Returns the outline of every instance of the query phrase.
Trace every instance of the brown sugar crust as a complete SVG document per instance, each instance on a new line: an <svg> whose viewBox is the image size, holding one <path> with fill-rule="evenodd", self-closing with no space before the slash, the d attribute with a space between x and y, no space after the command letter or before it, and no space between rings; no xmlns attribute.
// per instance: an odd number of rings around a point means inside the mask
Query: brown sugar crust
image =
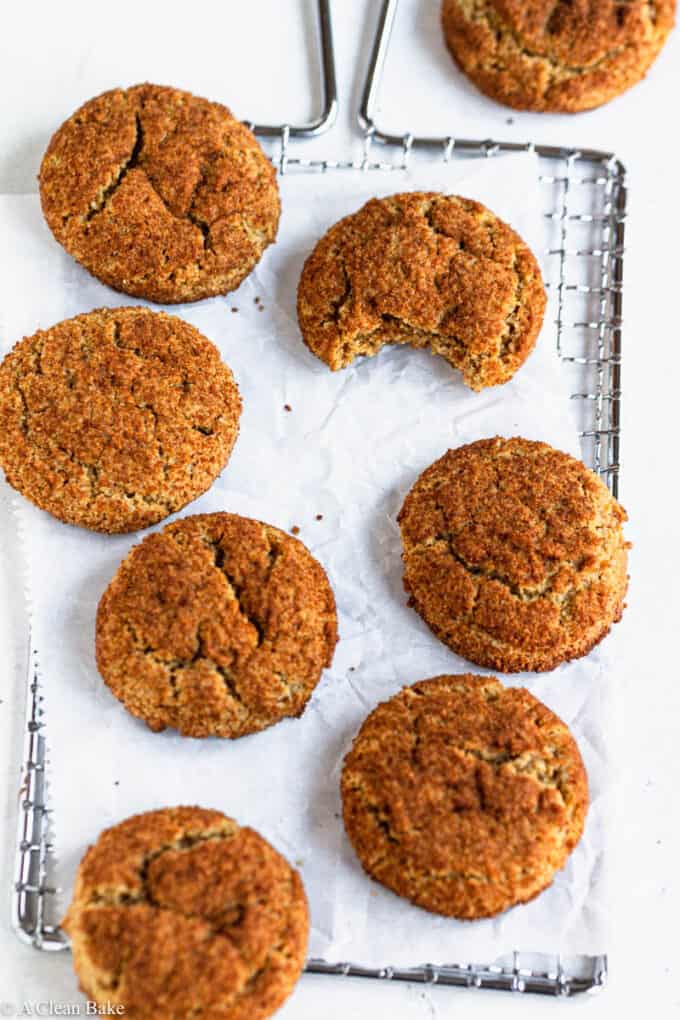
<svg viewBox="0 0 680 1020"><path fill-rule="evenodd" d="M83 266L104 283L127 294L162 303L194 301L234 290L256 265L266 247L276 238L280 207L275 171L250 131L223 106L173 88L144 84L125 89L115 89L88 101L61 126L50 141L40 169L40 193L44 216L57 241Z"/></svg>
<svg viewBox="0 0 680 1020"><path fill-rule="evenodd" d="M587 780L579 750L567 726L526 690L505 688L496 678L468 675L436 677L408 687L376 708L364 722L344 763L341 785L345 829L365 871L395 893L432 912L468 920L495 915L516 904L529 901L549 885L581 837L588 805Z"/></svg>
<svg viewBox="0 0 680 1020"><path fill-rule="evenodd" d="M227 462L238 433L241 403L237 385L214 345L189 324L173 316L140 308L99 309L64 321L20 341L0 364L0 460L9 483L35 504L65 522L102 532L126 532L150 526L176 511L208 489Z"/></svg>
<svg viewBox="0 0 680 1020"><path fill-rule="evenodd" d="M373 356L385 345L407 343L440 355L462 373L464 383L475 390L508 381L525 360L535 344L542 323L545 306L545 293L537 261L520 236L479 202L455 196L414 192L373 200L332 227L318 243L305 264L298 289L298 318L303 337L310 350L334 371L348 366L358 355Z"/></svg>
<svg viewBox="0 0 680 1020"><path fill-rule="evenodd" d="M490 0L443 0L442 23L446 43L459 68L487 95L508 106L522 110L571 113L591 109L609 101L642 79L656 58L674 24L676 0Z"/></svg>
<svg viewBox="0 0 680 1020"><path fill-rule="evenodd" d="M301 715L324 667L330 666L337 638L335 599L324 570L300 541L269 525L230 513L189 516L147 536L124 560L99 603L96 630L97 665L106 683L128 710L157 732L169 726L190 737L237 737L264 729L285 717Z"/></svg>
<svg viewBox="0 0 680 1020"><path fill-rule="evenodd" d="M103 832L80 862L73 899L63 924L70 937L75 968L83 992L93 1001L125 1006L125 1016L141 1020L184 1020L188 1017L218 1017L224 1020L261 1020L271 1015L290 994L304 965L309 923L306 898L299 873L253 829L242 827L219 812L193 807L168 808L134 816Z"/></svg>
<svg viewBox="0 0 680 1020"><path fill-rule="evenodd" d="M621 526L627 515L599 478L579 461L543 443L518 438L504 439L496 437L451 450L422 473L405 499L399 518L403 547L404 585L413 606L436 635L457 653L477 664L505 672L546 671L589 652L621 617L627 586L627 547Z"/></svg>

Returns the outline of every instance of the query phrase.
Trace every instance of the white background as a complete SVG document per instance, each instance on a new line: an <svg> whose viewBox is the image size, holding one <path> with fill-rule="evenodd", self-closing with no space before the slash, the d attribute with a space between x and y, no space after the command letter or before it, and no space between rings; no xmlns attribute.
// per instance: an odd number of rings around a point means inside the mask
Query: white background
<svg viewBox="0 0 680 1020"><path fill-rule="evenodd" d="M631 517L631 594L618 645L621 695L625 713L626 736L618 768L625 813L619 826L615 936L610 956L612 982L604 994L563 1004L525 997L305 977L281 1016L287 1018L360 1018L390 1013L395 1019L452 1015L544 1017L555 1009L585 1011L588 1017L652 1015L664 1020L680 1014L677 919L680 915L680 893L674 879L680 854L680 767L676 750L680 708L679 670L673 649L680 615L680 530L675 503L677 452L675 405L680 362L675 301L680 221L676 199L679 161L680 42L673 36L646 82L601 110L572 117L516 114L478 96L451 66L436 30L438 0L404 0L386 83L380 124L389 128L589 146L616 152L628 167L631 193L625 271L622 500ZM73 0L35 4L4 10L0 40L0 192L33 192L40 157L54 128L85 99L108 87L145 80L171 83L228 103L239 116L275 122L315 117L319 102L318 57L309 55L315 40L314 0L193 1L190 5L124 0L107 10ZM21 715L17 666L24 644L22 595L8 586L16 551L8 529L0 537L0 598L4 673L0 689L0 762L3 887L0 915L0 1002L47 999L70 960L66 955L50 958L19 946L7 926ZM339 157L358 144L353 122L379 0L333 0L341 112L333 134L302 146L304 154Z"/></svg>

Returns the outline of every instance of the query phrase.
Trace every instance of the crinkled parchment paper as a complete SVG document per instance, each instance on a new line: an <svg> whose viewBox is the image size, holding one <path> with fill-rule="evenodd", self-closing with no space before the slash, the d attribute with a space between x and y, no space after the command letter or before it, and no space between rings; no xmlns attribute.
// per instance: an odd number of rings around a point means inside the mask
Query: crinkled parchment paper
<svg viewBox="0 0 680 1020"><path fill-rule="evenodd" d="M483 436L520 434L579 452L566 388L554 350L554 329L549 314L536 350L512 382L481 394L471 393L443 360L403 346L334 374L305 349L295 323L295 291L303 260L324 230L373 195L411 189L449 190L480 199L519 230L537 252L543 249L543 207L533 155L517 155L386 174L291 175L282 178L283 217L278 241L237 294L170 310L192 322L217 344L236 376L245 402L241 431L231 462L210 491L182 512L228 510L261 518L288 531L293 525L329 573L338 600L340 639L332 668L326 671L304 716L235 742L182 739L173 732L154 734L126 713L101 682L93 659L96 604L123 557L140 535L102 536L64 525L17 497L17 512L27 566L32 632L45 690L59 884L67 902L78 860L102 828L138 811L169 804L194 803L218 808L261 831L302 870L313 916L310 955L375 964L489 961L510 949L591 953L605 951L602 862L608 797L605 735L608 684L602 650L547 675L511 677L507 682L525 684L572 726L585 759L593 797L585 837L552 887L533 902L487 922L463 923L436 917L408 904L363 876L342 829L338 788L340 762L359 724L371 708L406 684L438 673L475 669L442 646L407 605L401 582L400 544L396 519L403 497L421 471L448 448ZM36 195L0 198L0 338L3 354L19 337L96 306L140 303L116 294L91 278L60 249L43 224Z"/></svg>

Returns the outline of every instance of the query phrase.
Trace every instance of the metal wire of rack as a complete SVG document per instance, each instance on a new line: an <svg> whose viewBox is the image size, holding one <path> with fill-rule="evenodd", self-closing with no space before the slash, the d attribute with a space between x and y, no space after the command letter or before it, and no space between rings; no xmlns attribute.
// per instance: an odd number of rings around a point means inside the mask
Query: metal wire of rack
<svg viewBox="0 0 680 1020"><path fill-rule="evenodd" d="M534 152L540 159L540 181L545 191L547 243L543 265L558 354L572 382L572 399L577 403L583 460L604 479L613 495L618 496L620 467L623 271L627 193L625 168L612 152L502 141L420 136L408 130L399 135L382 132L376 123L375 111L399 0L383 0L358 117L363 142L360 155L346 160L306 159L295 154L294 140L321 135L334 124L338 106L329 0L318 0L319 26L323 88L323 110L319 117L306 125L249 125L257 135L276 144L272 158L280 173L370 172L404 170L414 158L442 159L489 158L509 152ZM19 793L17 850L11 924L21 940L43 951L68 949L68 940L59 927L57 909L58 890L50 881L54 855L47 777L50 768L37 651L29 654L24 762ZM606 955L563 958L557 955L513 952L493 962L372 968L355 963L308 959L307 973L487 989L565 997L599 990L606 984L608 964Z"/></svg>

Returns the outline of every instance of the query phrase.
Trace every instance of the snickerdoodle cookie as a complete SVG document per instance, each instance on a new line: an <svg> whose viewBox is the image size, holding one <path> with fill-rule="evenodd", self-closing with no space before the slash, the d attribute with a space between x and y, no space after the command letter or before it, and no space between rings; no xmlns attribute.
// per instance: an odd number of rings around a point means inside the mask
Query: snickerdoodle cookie
<svg viewBox="0 0 680 1020"><path fill-rule="evenodd" d="M42 207L48 225L64 249L102 282L124 293L164 303L193 301L234 290L251 271L276 235L280 208L275 172L251 132L222 105L170 87L145 84L111 90L85 103L55 132L43 159L39 176Z"/></svg>
<svg viewBox="0 0 680 1020"><path fill-rule="evenodd" d="M219 1017L225 1020L263 1020L272 1014L290 994L304 965L309 923L307 903L299 874L262 836L216 811L193 807L176 807L138 814L103 832L80 862L73 899L63 925L70 937L75 968L82 990L92 1002L123 1006L125 1016L139 1020L185 1020L189 1017Z"/></svg>
<svg viewBox="0 0 680 1020"><path fill-rule="evenodd" d="M341 784L345 829L365 871L395 893L432 912L464 919L488 917L533 898L550 884L581 837L588 805L587 780L579 750L567 726L527 690L505 688L497 679L467 675L439 677L414 684L378 706L365 720L344 763Z"/></svg>
<svg viewBox="0 0 680 1020"><path fill-rule="evenodd" d="M215 346L191 325L175 317L141 308L99 309L59 323L20 341L0 364L0 461L9 483L31 501L64 522L103 532L125 532L151 526L206 491L227 463L238 432L241 404L237 385Z"/></svg>
<svg viewBox="0 0 680 1020"><path fill-rule="evenodd" d="M446 43L456 62L482 92L511 107L525 111L575 112L591 109L609 101L642 79L656 58L674 24L676 0L502 0L443 0L442 23Z"/></svg>
<svg viewBox="0 0 680 1020"><path fill-rule="evenodd" d="M589 652L621 617L627 586L627 546L621 526L627 516L600 478L574 458L545 444L518 438L481 440L448 452L421 474L404 501L399 517L403 547L404 583L412 604L435 634L456 652L475 663L505 672L544 671Z"/></svg>
<svg viewBox="0 0 680 1020"><path fill-rule="evenodd" d="M523 363L535 344L545 310L545 293L537 261L519 235L480 203L456 196L414 192L369 201L359 211L339 221L321 239L305 263L298 288L298 317L303 339L312 352L334 370L346 367L358 356L376 354L384 345L407 343L440 355L462 373L464 383L475 390L507 381Z"/></svg>
<svg viewBox="0 0 680 1020"><path fill-rule="evenodd" d="M188 516L148 536L127 555L99 603L95 641L98 667L107 685L132 714L142 719L155 732L171 726L185 736L204 737L212 735L232 738L259 731L286 717L301 715L324 667L330 666L337 638L335 600L323 568L300 541L265 523L227 513Z"/></svg>

